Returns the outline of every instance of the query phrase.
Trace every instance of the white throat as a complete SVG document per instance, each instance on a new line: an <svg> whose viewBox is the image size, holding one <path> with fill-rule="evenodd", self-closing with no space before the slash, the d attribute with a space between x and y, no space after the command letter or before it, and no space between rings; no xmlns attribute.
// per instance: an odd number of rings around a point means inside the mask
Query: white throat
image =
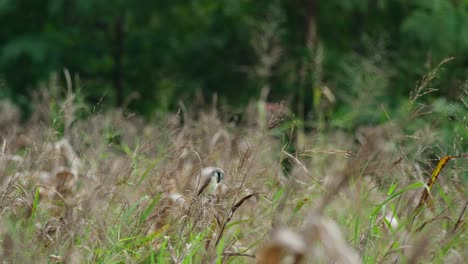
<svg viewBox="0 0 468 264"><path fill-rule="evenodd" d="M218 186L218 184L215 178L216 177L212 177L209 184L208 185L203 192L203 194L207 194L214 195L217 193L216 190Z"/></svg>

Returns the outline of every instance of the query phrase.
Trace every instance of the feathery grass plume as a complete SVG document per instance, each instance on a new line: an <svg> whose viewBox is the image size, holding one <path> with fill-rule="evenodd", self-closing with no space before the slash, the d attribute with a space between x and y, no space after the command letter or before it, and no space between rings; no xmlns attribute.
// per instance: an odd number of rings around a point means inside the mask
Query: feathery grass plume
<svg viewBox="0 0 468 264"><path fill-rule="evenodd" d="M23 263L62 261L100 263L247 263L254 262L355 262L378 263L412 260L423 262L440 262L463 259L466 246L464 235L466 228L465 159L451 160L450 177L437 179L442 188L432 188L432 193L441 199L432 216L425 214L412 221L420 190L430 166L428 156L450 149L449 153L464 153L459 139L450 145L438 138L443 128L425 122L412 130L406 127L426 116L411 115L412 109L404 109L404 116L390 118L379 125L360 126L354 132L337 129L306 131L302 146L294 145L296 135L294 125L286 122L270 130L260 128L258 108L247 109L248 115L234 125L224 113L217 110L217 101L207 107L197 103L196 107L183 106L179 113L158 117L149 122L124 110L92 110L87 117L68 116L67 138L59 130L65 125L63 103L69 95L58 92L59 85L55 91L38 92L34 103L38 108L30 120L0 128L0 255L1 260ZM222 195L217 199L195 197L197 173L208 164L223 168L227 175ZM74 92L73 108L77 110L80 94ZM411 248L423 249L425 253L415 257Z"/></svg>
<svg viewBox="0 0 468 264"><path fill-rule="evenodd" d="M310 211L304 222L302 234L306 243L309 247L314 246L318 241L323 246L329 260L335 263L342 263L357 264L361 262L358 254L352 248L347 245L347 243L342 236L337 224L333 221L323 216L319 213L314 211Z"/></svg>
<svg viewBox="0 0 468 264"><path fill-rule="evenodd" d="M301 232L297 234L287 229L278 229L272 231L272 238L260 250L258 254L257 263L261 264L272 263L282 263L286 256L292 256L293 263L303 263L319 257L313 255L319 244L324 248L328 260L337 263L344 263L355 264L360 263L360 257L354 250L349 247L342 237L338 227L333 221L325 217L314 211L310 211L305 220Z"/></svg>
<svg viewBox="0 0 468 264"><path fill-rule="evenodd" d="M146 220L150 225L150 226L146 233L151 234L161 229L169 223L170 216L176 217L181 210L186 210L188 204L187 198L180 193L179 193L177 185L175 179L175 175L167 175L162 178L166 179L161 182L164 183L162 189L162 195L161 199L157 203L150 207L153 212Z"/></svg>
<svg viewBox="0 0 468 264"><path fill-rule="evenodd" d="M437 77L437 74L441 67L445 64L449 62L454 59L453 57L449 57L444 59L435 67L428 73L416 84L416 88L410 93L410 99L412 104L420 98L430 93L437 91L438 90L430 87L429 86L433 79Z"/></svg>
<svg viewBox="0 0 468 264"><path fill-rule="evenodd" d="M334 222L326 218L322 215L325 208L335 197L338 192L349 182L350 175L354 175L350 167L354 168L355 163L348 163L348 169L344 175L332 184L324 198L318 204L317 208L310 210L305 219L301 231L301 235L289 240L290 245L286 246L282 244L284 248L281 251L278 247L279 241L274 241L260 249L259 259L259 263L279 263L288 254L294 253L285 249L294 248L292 243L303 243L308 248L316 248L319 243L324 247L327 258L337 263L360 263L359 255L352 249L347 244L342 237L338 227ZM305 255L301 254L294 256L294 261L300 264L303 259L310 259L315 257L309 252ZM278 252L273 254L276 249ZM276 232L274 229L272 232Z"/></svg>
<svg viewBox="0 0 468 264"><path fill-rule="evenodd" d="M11 102L8 100L0 100L0 130L2 133L2 135L15 126L19 124L21 116L21 113L17 106L16 106Z"/></svg>
<svg viewBox="0 0 468 264"><path fill-rule="evenodd" d="M303 238L303 236L292 231L287 229L280 229L273 231L271 237L265 246L264 245L258 254L257 259L257 264L274 264L281 263L287 255L292 255L292 263L299 264L304 262L305 256L307 253L307 246Z"/></svg>

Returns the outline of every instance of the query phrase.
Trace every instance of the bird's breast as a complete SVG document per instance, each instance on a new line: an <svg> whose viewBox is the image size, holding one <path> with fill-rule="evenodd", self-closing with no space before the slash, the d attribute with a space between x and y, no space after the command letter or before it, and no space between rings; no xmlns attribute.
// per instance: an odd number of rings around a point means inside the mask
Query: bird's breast
<svg viewBox="0 0 468 264"><path fill-rule="evenodd" d="M205 194L209 194L213 195L216 194L216 189L218 185L215 179L213 177L210 182L206 188L204 192Z"/></svg>

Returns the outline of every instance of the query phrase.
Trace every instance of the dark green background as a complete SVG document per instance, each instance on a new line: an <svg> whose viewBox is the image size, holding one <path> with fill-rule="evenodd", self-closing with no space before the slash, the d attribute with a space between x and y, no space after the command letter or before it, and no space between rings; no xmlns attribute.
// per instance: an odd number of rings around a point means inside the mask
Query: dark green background
<svg viewBox="0 0 468 264"><path fill-rule="evenodd" d="M342 116L361 103L371 108L375 107L365 100L393 109L401 106L401 100L407 99L421 77L446 57L455 57L438 72L437 78L431 85L439 90L425 99L444 98L444 103L449 104L462 96L468 73L468 1L464 0L272 0L168 0L164 1L144 0L137 1L123 0L106 1L80 0L0 0L0 97L9 97L27 111L33 92L55 72L63 79L63 68L80 77L80 88L87 102L95 104L102 99L105 106L111 107L129 103L129 108L151 118L156 112L174 110L180 100L189 101L198 92L208 97L216 91L224 105L240 108L251 98L258 98L263 87L269 87L269 101L287 100L298 114L312 119L325 110L333 114ZM324 85L332 91L338 101L331 107L323 106L319 91ZM370 115L361 117L367 122L373 122L377 118ZM266 71L257 70L268 64ZM372 99L365 99L370 91ZM264 64L270 58L271 63Z"/></svg>

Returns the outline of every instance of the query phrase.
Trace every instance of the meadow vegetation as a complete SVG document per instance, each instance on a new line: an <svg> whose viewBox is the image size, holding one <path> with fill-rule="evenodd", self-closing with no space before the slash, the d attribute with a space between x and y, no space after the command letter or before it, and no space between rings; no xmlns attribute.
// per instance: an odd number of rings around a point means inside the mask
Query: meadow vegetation
<svg viewBox="0 0 468 264"><path fill-rule="evenodd" d="M451 103L439 98L423 104L419 101L429 89L424 85L429 72L397 110L389 112L374 101L360 101L346 114L328 121L333 127L323 127L320 119L309 129L289 111L287 105L267 103L262 97L252 101L237 120L214 98L207 98L208 104L179 105L179 111L161 115L149 121L124 109L100 110L99 105L92 107L85 105L78 89L62 88L57 81L51 81L48 88L36 92L32 104L34 111L28 120L21 121L19 109L4 100L1 105L0 128L1 149L0 156L0 257L4 263L393 263L464 263L468 252L466 217L468 170L466 154L468 133L466 87L459 101ZM225 169L226 192L215 202L194 195L193 181L204 166L216 166ZM378 124L349 128L345 125L367 115L385 117ZM426 184L441 157L452 154L433 187ZM417 209L423 191L430 188L429 198Z"/></svg>
<svg viewBox="0 0 468 264"><path fill-rule="evenodd" d="M467 224L468 140L468 1L444 0L201 0L141 1L53 0L1 0L0 13L0 263L465 263L468 256ZM208 166L223 168L225 189L216 196L195 195L201 170Z"/></svg>

